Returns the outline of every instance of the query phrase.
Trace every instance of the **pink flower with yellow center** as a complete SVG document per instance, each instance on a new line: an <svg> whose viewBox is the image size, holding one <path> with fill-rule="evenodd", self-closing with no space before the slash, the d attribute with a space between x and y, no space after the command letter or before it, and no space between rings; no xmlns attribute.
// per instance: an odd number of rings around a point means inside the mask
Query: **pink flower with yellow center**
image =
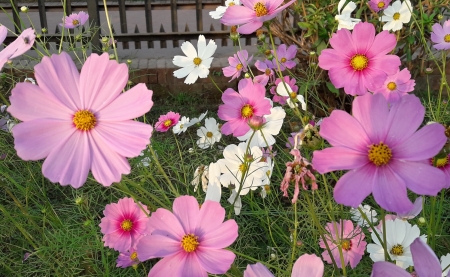
<svg viewBox="0 0 450 277"><path fill-rule="evenodd" d="M137 249L137 255L141 261L159 257L163 258L152 267L148 275L149 277L160 276L207 276L207 272L214 274L223 274L227 272L235 258L235 253L222 248L230 246L236 239L238 235L238 226L233 219L225 221L225 210L218 202L207 200L200 207L196 199L191 196L180 196L173 201L173 212L160 208L153 213L147 224L148 234L140 239Z"/></svg>
<svg viewBox="0 0 450 277"><path fill-rule="evenodd" d="M331 81L336 88L344 88L345 93L352 95L362 95L370 91L374 91L382 85L388 76L396 73L400 64L400 58L395 55L386 55L396 47L396 36L386 31L384 31L376 35L374 25L364 22L355 25L353 33L344 28L336 32L330 40L330 44L334 49L324 49L319 57L319 67L325 70L329 70L329 76Z"/></svg>
<svg viewBox="0 0 450 277"><path fill-rule="evenodd" d="M370 0L368 4L369 4L370 8L376 12L378 12L387 8L392 0Z"/></svg>
<svg viewBox="0 0 450 277"><path fill-rule="evenodd" d="M431 42L436 43L432 46L436 49L441 50L445 50L450 49L450 20L446 20L441 26L439 23L435 23L432 27L431 38Z"/></svg>
<svg viewBox="0 0 450 277"><path fill-rule="evenodd" d="M161 115L158 120L158 121L155 125L155 129L160 132L167 132L171 127L176 125L178 122L180 118L180 114L170 111L165 115Z"/></svg>
<svg viewBox="0 0 450 277"><path fill-rule="evenodd" d="M254 82L260 83L261 85L266 86L269 81L273 82L274 76L274 71L272 70L274 67L274 63L273 65L272 61L266 59L266 60L262 62L263 61L258 60L255 62L255 66L259 71L263 72L263 74L255 76L254 78Z"/></svg>
<svg viewBox="0 0 450 277"><path fill-rule="evenodd" d="M82 11L81 10L78 14L76 13L72 13L71 15L67 16L62 19L63 23L60 23L59 25L69 29L73 29L77 27L81 26L85 24L89 17L89 16L86 12Z"/></svg>
<svg viewBox="0 0 450 277"><path fill-rule="evenodd" d="M242 50L237 52L237 54L234 54L234 57L229 57L228 59L230 66L222 68L224 76L228 77L232 77L230 81L230 82L240 76L242 72L247 72L248 63L252 60L253 56L252 55L249 59L247 50Z"/></svg>
<svg viewBox="0 0 450 277"><path fill-rule="evenodd" d="M78 188L84 184L90 170L97 181L105 186L109 186L114 182L119 182L122 174L128 174L131 169L126 157L137 157L150 141L153 128L149 125L132 120L148 112L152 106L152 91L147 89L146 84L139 84L124 93L122 91L128 81L128 69L126 65L110 60L108 54L99 55L93 54L88 58L79 73L70 56L65 52L45 58L34 69L38 86L27 82L17 84L13 90L10 99L11 105L7 110L14 116L23 122L15 126L12 131L18 156L25 160L38 160L46 158L42 166L42 174L53 182Z"/></svg>
<svg viewBox="0 0 450 277"><path fill-rule="evenodd" d="M239 93L229 87L222 95L223 104L219 106L218 115L220 119L227 121L221 128L221 132L226 135L232 134L237 137L245 135L250 129L248 122L253 116L261 116L270 114L271 104L270 100L265 97L265 87L258 83L254 83L249 79L242 79L238 84Z"/></svg>
<svg viewBox="0 0 450 277"><path fill-rule="evenodd" d="M371 193L378 204L386 210L398 213L406 213L414 207L407 195L407 188L420 195L435 195L446 186L446 175L441 170L423 162L425 159L430 159L440 152L447 140L444 127L436 123L427 125L417 130L424 120L425 110L418 98L413 95L405 95L394 105L389 108L387 101L382 94L367 94L356 98L353 102L352 115L340 110L334 110L329 117L324 119L320 129L320 135L330 143L332 147L319 151L314 151L312 163L317 171L322 174L337 170L350 170L339 179L334 189L334 197L337 203L343 204L355 208Z"/></svg>
<svg viewBox="0 0 450 277"><path fill-rule="evenodd" d="M146 229L146 224L149 219L147 215L149 212L146 206L141 204L136 204L132 198L122 198L116 203L107 204L103 212L105 216L101 219L101 223L98 225L101 227L101 231L104 235L103 239L105 246L109 247L124 253L132 248L138 241L144 233Z"/></svg>
<svg viewBox="0 0 450 277"><path fill-rule="evenodd" d="M283 0L242 0L241 3L243 6L234 5L228 7L221 19L221 23L227 26L240 25L236 32L243 34L250 34L261 28L264 22L274 18L283 10L296 1L297 0L292 0L284 5L280 6L283 2Z"/></svg>
<svg viewBox="0 0 450 277"><path fill-rule="evenodd" d="M438 168L444 172L446 176L446 186L444 187L449 188L450 186L450 154L448 155L447 155L439 157L439 154L438 156L431 159L430 160L430 164Z"/></svg>
<svg viewBox="0 0 450 277"><path fill-rule="evenodd" d="M404 67L404 69L392 75L388 76L382 86L374 91L374 93L379 93L383 94L389 103L391 104L395 103L399 101L403 95L405 95L409 92L413 91L415 86L415 80L411 79L411 75L408 69Z"/></svg>
<svg viewBox="0 0 450 277"><path fill-rule="evenodd" d="M136 252L135 248L131 247L129 251L123 252L120 253L116 261L117 263L116 267L127 268L125 267L136 266L140 262Z"/></svg>

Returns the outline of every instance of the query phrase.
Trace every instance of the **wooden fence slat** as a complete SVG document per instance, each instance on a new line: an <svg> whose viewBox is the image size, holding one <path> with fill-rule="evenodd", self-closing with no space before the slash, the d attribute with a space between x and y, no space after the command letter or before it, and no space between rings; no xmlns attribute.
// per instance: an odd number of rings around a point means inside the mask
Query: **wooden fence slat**
<svg viewBox="0 0 450 277"><path fill-rule="evenodd" d="M171 14L172 28L172 32L178 32L178 25L177 8L177 4L176 0L172 0L170 1L171 5ZM173 42L173 47L179 47L178 39L174 39Z"/></svg>
<svg viewBox="0 0 450 277"><path fill-rule="evenodd" d="M197 31L203 31L203 25L202 8L202 0L196 0L196 15Z"/></svg>
<svg viewBox="0 0 450 277"><path fill-rule="evenodd" d="M12 13L13 17L14 24L15 26L15 30L16 34L20 34L22 29L19 15L20 9L18 6L17 1L18 0L11 0L11 3L13 7Z"/></svg>
<svg viewBox="0 0 450 277"><path fill-rule="evenodd" d="M151 0L145 0L145 11L146 25L146 29L147 33L153 33L152 15L152 11ZM148 41L148 48L154 48L154 46L153 41Z"/></svg>
<svg viewBox="0 0 450 277"><path fill-rule="evenodd" d="M141 49L141 43L139 39L135 41L135 49ZM136 24L134 33L137 34L139 34L139 30L137 24Z"/></svg>
<svg viewBox="0 0 450 277"><path fill-rule="evenodd" d="M58 35L61 33L59 29L59 27L60 26L56 25L55 32L56 36L54 37L59 37ZM56 49L59 49L60 45L60 40L58 39L56 43Z"/></svg>
<svg viewBox="0 0 450 277"><path fill-rule="evenodd" d="M118 0L119 6L119 15L121 28L121 33L128 33L126 15L125 4L125 0ZM129 49L129 46L127 42L123 42L123 49Z"/></svg>
<svg viewBox="0 0 450 277"><path fill-rule="evenodd" d="M87 1L89 18L89 24L91 28L91 39L92 51L95 53L100 53L102 52L100 38L100 22L99 9L97 1Z"/></svg>
<svg viewBox="0 0 450 277"><path fill-rule="evenodd" d="M160 42L160 48L167 48L167 44L165 39L161 39ZM161 33L165 33L165 31L163 26L161 23L160 32Z"/></svg>
<svg viewBox="0 0 450 277"><path fill-rule="evenodd" d="M71 2L73 1L69 0L66 0L65 12L67 16L68 15L72 14L72 4Z"/></svg>
<svg viewBox="0 0 450 277"><path fill-rule="evenodd" d="M39 11L39 15L40 21L41 29L44 28L48 29L48 26L46 14L45 0L38 0Z"/></svg>

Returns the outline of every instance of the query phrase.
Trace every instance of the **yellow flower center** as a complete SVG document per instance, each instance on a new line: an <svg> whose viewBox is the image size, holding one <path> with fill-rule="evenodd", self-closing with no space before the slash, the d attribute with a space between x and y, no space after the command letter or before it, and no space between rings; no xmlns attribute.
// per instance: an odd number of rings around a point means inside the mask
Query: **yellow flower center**
<svg viewBox="0 0 450 277"><path fill-rule="evenodd" d="M242 64L238 64L236 67L237 70L241 70L243 66Z"/></svg>
<svg viewBox="0 0 450 277"><path fill-rule="evenodd" d="M390 82L387 84L387 88L392 91L396 89L397 86L395 82Z"/></svg>
<svg viewBox="0 0 450 277"><path fill-rule="evenodd" d="M352 244L352 242L350 240L346 239L345 239L341 241L341 245L343 250L347 251L351 250Z"/></svg>
<svg viewBox="0 0 450 277"><path fill-rule="evenodd" d="M129 219L127 219L123 221L120 225L122 229L122 230L126 231L130 231L132 228L133 224L131 220Z"/></svg>
<svg viewBox="0 0 450 277"><path fill-rule="evenodd" d="M184 235L181 241L181 245L184 250L189 253L195 251L197 248L199 244L198 240L198 236L196 236L193 234L187 234L189 235Z"/></svg>
<svg viewBox="0 0 450 277"><path fill-rule="evenodd" d="M254 11L255 11L257 17L259 17L264 16L268 14L268 11L266 7L263 3L259 2L257 2L254 7Z"/></svg>
<svg viewBox="0 0 450 277"><path fill-rule="evenodd" d="M197 57L193 59L193 63L197 66L201 64L202 60L198 57Z"/></svg>
<svg viewBox="0 0 450 277"><path fill-rule="evenodd" d="M271 74L271 70L268 68L265 70L265 74L268 76Z"/></svg>
<svg viewBox="0 0 450 277"><path fill-rule="evenodd" d="M403 255L403 246L399 244L398 244L394 246L393 246L391 250L390 251L391 254L399 256Z"/></svg>
<svg viewBox="0 0 450 277"><path fill-rule="evenodd" d="M212 138L213 137L213 133L211 132L207 132L206 135L208 138Z"/></svg>
<svg viewBox="0 0 450 277"><path fill-rule="evenodd" d="M382 142L378 143L380 144L371 145L369 150L368 153L369 160L375 164L377 166L381 166L385 165L389 162L392 157L392 152L390 148L385 144Z"/></svg>
<svg viewBox="0 0 450 277"><path fill-rule="evenodd" d="M249 118L253 116L254 112L253 107L249 104L244 105L241 109L241 113L242 117L247 118Z"/></svg>
<svg viewBox="0 0 450 277"><path fill-rule="evenodd" d="M72 21L72 24L75 26L80 24L80 22L79 21L75 19L75 20Z"/></svg>
<svg viewBox="0 0 450 277"><path fill-rule="evenodd" d="M266 192L269 192L270 190L270 186L268 185L264 185L263 187Z"/></svg>
<svg viewBox="0 0 450 277"><path fill-rule="evenodd" d="M164 121L163 125L166 127L168 127L172 125L172 120L170 119L168 119Z"/></svg>
<svg viewBox="0 0 450 277"><path fill-rule="evenodd" d="M135 260L137 260L138 254L137 256L137 252L133 252L130 256L130 259L134 261Z"/></svg>
<svg viewBox="0 0 450 277"><path fill-rule="evenodd" d="M283 57L281 60L282 63L284 63L288 60L287 59Z"/></svg>
<svg viewBox="0 0 450 277"><path fill-rule="evenodd" d="M432 160L432 164L439 168L447 166L449 163L449 159L447 155L445 158L439 158L435 161L434 157Z"/></svg>
<svg viewBox="0 0 450 277"><path fill-rule="evenodd" d="M377 5L379 9L380 9L384 8L385 4L384 2L379 2Z"/></svg>
<svg viewBox="0 0 450 277"><path fill-rule="evenodd" d="M351 59L350 63L354 70L359 71L363 70L366 68L367 68L369 60L368 59L365 55L361 54L355 54Z"/></svg>
<svg viewBox="0 0 450 277"><path fill-rule="evenodd" d="M239 166L239 170L243 173L245 173L247 171L248 167L245 163L243 163Z"/></svg>
<svg viewBox="0 0 450 277"><path fill-rule="evenodd" d="M393 18L395 20L399 20L400 18L400 13L396 12L398 13L394 13Z"/></svg>
<svg viewBox="0 0 450 277"><path fill-rule="evenodd" d="M76 128L82 131L88 131L94 128L96 124L97 121L95 115L91 112L87 110L78 110L74 115L73 119L73 123L74 123Z"/></svg>
<svg viewBox="0 0 450 277"><path fill-rule="evenodd" d="M444 41L448 43L449 41L450 43L450 34L446 34L444 37Z"/></svg>
<svg viewBox="0 0 450 277"><path fill-rule="evenodd" d="M297 93L296 92L292 92L289 94L292 99L295 99L297 97Z"/></svg>
<svg viewBox="0 0 450 277"><path fill-rule="evenodd" d="M233 2L231 2L227 5L230 6L234 6L236 4Z"/></svg>

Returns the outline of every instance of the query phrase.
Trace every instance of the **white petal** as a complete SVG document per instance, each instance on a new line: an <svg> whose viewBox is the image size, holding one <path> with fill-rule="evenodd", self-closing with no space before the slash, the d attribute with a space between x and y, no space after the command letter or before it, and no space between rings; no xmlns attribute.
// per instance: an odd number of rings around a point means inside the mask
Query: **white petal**
<svg viewBox="0 0 450 277"><path fill-rule="evenodd" d="M193 60L196 56L197 58L197 52L193 45L188 41L182 43L181 48L183 52L185 55Z"/></svg>
<svg viewBox="0 0 450 277"><path fill-rule="evenodd" d="M203 35L199 35L199 38L197 44L198 53L198 57L199 57L203 60L204 55L202 54L205 52L206 46L206 40L204 36Z"/></svg>
<svg viewBox="0 0 450 277"><path fill-rule="evenodd" d="M185 77L192 72L195 68L195 67L193 64L192 66L184 67L177 70L173 72L173 75L178 78L183 78Z"/></svg>
<svg viewBox="0 0 450 277"><path fill-rule="evenodd" d="M181 56L177 55L178 56L174 56L173 63L175 65L181 67L186 67L194 65L195 66L193 59L185 56Z"/></svg>
<svg viewBox="0 0 450 277"><path fill-rule="evenodd" d="M199 57L201 57L203 59L207 59L211 57L215 52L217 48L217 47L216 43L212 40L211 39L206 47L206 49L202 52L199 51Z"/></svg>
<svg viewBox="0 0 450 277"><path fill-rule="evenodd" d="M195 83L199 76L198 75L198 70L197 72L198 67L194 67L194 68L189 74L185 80L184 84L191 84Z"/></svg>

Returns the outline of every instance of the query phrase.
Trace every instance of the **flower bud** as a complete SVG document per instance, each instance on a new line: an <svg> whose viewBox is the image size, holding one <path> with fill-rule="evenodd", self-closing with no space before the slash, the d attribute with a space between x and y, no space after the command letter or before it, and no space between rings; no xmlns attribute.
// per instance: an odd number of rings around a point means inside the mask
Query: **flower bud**
<svg viewBox="0 0 450 277"><path fill-rule="evenodd" d="M109 40L109 38L107 37L102 37L101 41L104 43L107 43Z"/></svg>
<svg viewBox="0 0 450 277"><path fill-rule="evenodd" d="M424 217L420 217L418 220L418 224L422 226L426 224L426 219Z"/></svg>
<svg viewBox="0 0 450 277"><path fill-rule="evenodd" d="M265 122L265 118L260 116L252 116L248 121L249 126L254 130L260 130L263 125Z"/></svg>
<svg viewBox="0 0 450 277"><path fill-rule="evenodd" d="M25 6L23 6L19 9L23 12L26 13L29 11L29 8Z"/></svg>
<svg viewBox="0 0 450 277"><path fill-rule="evenodd" d="M130 79L127 83L129 86L133 85L133 83Z"/></svg>
<svg viewBox="0 0 450 277"><path fill-rule="evenodd" d="M426 74L431 74L433 71L433 69L431 68L426 68L425 71Z"/></svg>
<svg viewBox="0 0 450 277"><path fill-rule="evenodd" d="M131 64L132 62L133 61L129 59L125 62L127 62L127 64Z"/></svg>
<svg viewBox="0 0 450 277"><path fill-rule="evenodd" d="M41 32L45 34L46 33L48 32L47 28L43 28L42 27Z"/></svg>
<svg viewBox="0 0 450 277"><path fill-rule="evenodd" d="M440 20L441 20L445 17L441 14L439 14L438 16L437 14L437 19Z"/></svg>
<svg viewBox="0 0 450 277"><path fill-rule="evenodd" d="M81 197L77 197L75 200L75 204L77 205L81 205L83 202L83 198Z"/></svg>
<svg viewBox="0 0 450 277"><path fill-rule="evenodd" d="M110 54L109 57L109 59L115 59L115 55L114 54Z"/></svg>
<svg viewBox="0 0 450 277"><path fill-rule="evenodd" d="M251 76L249 73L245 73L244 77L246 78L250 78Z"/></svg>
<svg viewBox="0 0 450 277"><path fill-rule="evenodd" d="M256 32L256 37L257 35L258 40L263 41L264 41L266 37L264 31L262 29L258 29Z"/></svg>

